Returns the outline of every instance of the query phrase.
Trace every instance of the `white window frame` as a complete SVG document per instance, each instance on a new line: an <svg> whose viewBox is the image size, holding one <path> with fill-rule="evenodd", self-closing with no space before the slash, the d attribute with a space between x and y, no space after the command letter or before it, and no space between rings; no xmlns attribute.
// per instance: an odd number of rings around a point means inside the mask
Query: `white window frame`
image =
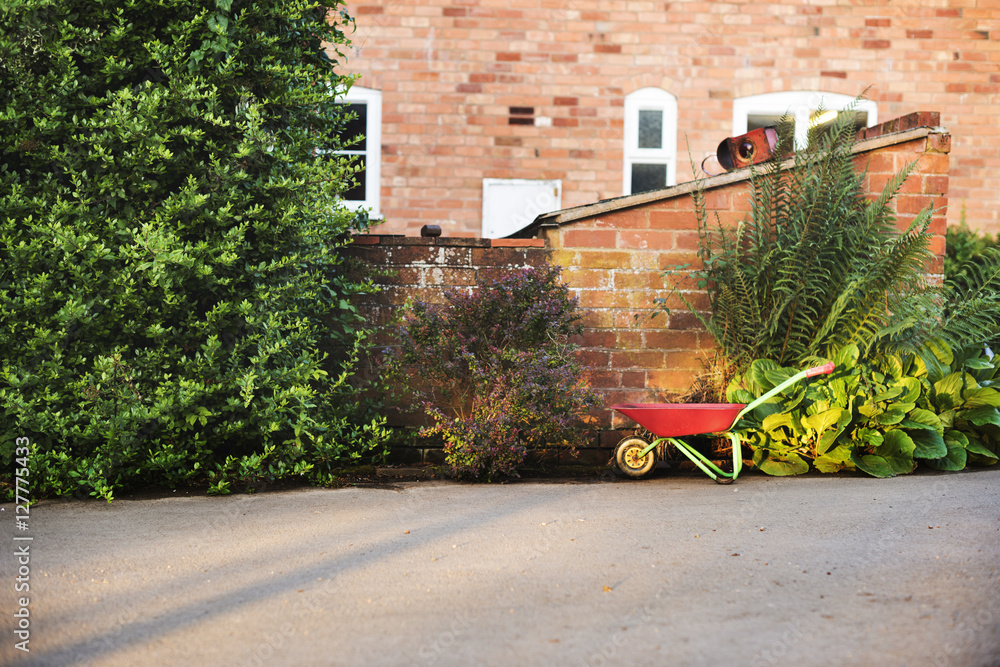
<svg viewBox="0 0 1000 667"><path fill-rule="evenodd" d="M794 123L795 149L805 148L808 143L808 133L811 114L821 108L827 111L840 111L852 105L855 111L867 113L867 128L876 125L878 121L877 103L870 100L858 100L855 105L856 98L848 95L818 91L785 91L744 97L735 99L733 103L733 137L747 133L749 115L774 115L779 116L787 113Z"/></svg>
<svg viewBox="0 0 1000 667"><path fill-rule="evenodd" d="M353 85L338 102L348 104L367 104L365 136L365 151L347 150L337 152L346 155L365 155L365 197L363 201L355 201L343 200L344 205L351 210L368 209L370 218L380 218L381 129L382 121L382 92L378 90Z"/></svg>
<svg viewBox="0 0 1000 667"><path fill-rule="evenodd" d="M623 191L625 195L631 194L632 164L666 164L666 186L676 185L677 109L677 100L675 96L661 88L647 87L636 90L626 95L624 105L624 132ZM660 149L638 148L639 124L639 112L643 110L661 110L663 115L662 120L663 136Z"/></svg>

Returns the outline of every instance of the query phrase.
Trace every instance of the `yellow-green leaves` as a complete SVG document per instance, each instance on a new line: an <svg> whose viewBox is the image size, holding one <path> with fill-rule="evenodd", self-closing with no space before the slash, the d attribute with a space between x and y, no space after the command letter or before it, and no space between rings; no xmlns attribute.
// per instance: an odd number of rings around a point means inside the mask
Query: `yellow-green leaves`
<svg viewBox="0 0 1000 667"><path fill-rule="evenodd" d="M901 430L896 429L886 432L882 438L882 442L876 446L862 449L855 449L852 453L852 461L860 469L875 477L892 477L896 475L912 472L916 465L913 456L915 446L912 440Z"/></svg>
<svg viewBox="0 0 1000 667"><path fill-rule="evenodd" d="M911 472L919 461L941 470L959 470L970 464L995 464L1000 458L1000 393L994 386L1000 373L1000 360L981 356L956 355L940 342L922 356L935 359L933 383L929 381L927 364L918 356L883 355L867 361L861 359L856 346L849 346L836 353L837 370L831 375L814 379L810 384L790 390L746 416L741 424L751 428L742 438L753 449L763 471L781 475L804 471L801 462L812 462L813 467L826 473L855 467L880 478ZM746 375L734 381L727 392L730 399L745 402L795 371L766 360L755 361Z"/></svg>

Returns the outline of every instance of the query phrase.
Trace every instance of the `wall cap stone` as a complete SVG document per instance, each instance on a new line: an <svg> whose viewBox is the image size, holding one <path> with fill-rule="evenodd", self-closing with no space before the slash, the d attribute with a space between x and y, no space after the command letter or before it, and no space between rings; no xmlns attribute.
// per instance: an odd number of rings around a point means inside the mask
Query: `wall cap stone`
<svg viewBox="0 0 1000 667"><path fill-rule="evenodd" d="M520 239L489 239L466 237L414 237L391 234L384 235L374 234L358 234L351 237L352 243L356 245L409 246L469 247L474 248L546 248L547 240L538 238Z"/></svg>

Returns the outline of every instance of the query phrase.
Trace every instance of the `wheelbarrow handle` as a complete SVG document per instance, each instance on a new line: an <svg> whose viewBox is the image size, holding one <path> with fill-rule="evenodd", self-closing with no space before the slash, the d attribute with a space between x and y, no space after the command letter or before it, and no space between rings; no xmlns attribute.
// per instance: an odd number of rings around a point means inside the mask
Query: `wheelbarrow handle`
<svg viewBox="0 0 1000 667"><path fill-rule="evenodd" d="M799 372L794 375L755 400L742 409L740 413L736 416L730 429L731 430L742 417L755 408L772 397L780 393L789 387L804 379L818 375L832 373L835 368L835 364L831 362L823 366L807 369Z"/></svg>
<svg viewBox="0 0 1000 667"><path fill-rule="evenodd" d="M829 374L833 372L835 368L835 362L830 362L825 365L811 368L806 370L805 373L806 378L810 378L819 375Z"/></svg>

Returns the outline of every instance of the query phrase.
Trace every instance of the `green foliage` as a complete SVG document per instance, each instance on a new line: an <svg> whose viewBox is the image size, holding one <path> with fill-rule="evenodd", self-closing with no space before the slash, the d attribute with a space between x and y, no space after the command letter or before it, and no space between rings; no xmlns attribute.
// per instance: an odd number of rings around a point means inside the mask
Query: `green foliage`
<svg viewBox="0 0 1000 667"><path fill-rule="evenodd" d="M850 344L868 352L882 333L901 313L910 313L912 296L925 293L924 272L930 257L928 228L933 210L927 208L900 234L890 203L916 163L906 165L875 199L867 199L864 190L865 173L856 170L852 150L854 139L853 113L841 113L828 132L813 128L807 148L794 154L794 166L788 169L778 156L788 154L787 142L779 146L775 158L751 171L752 210L734 231L719 225L712 229L702 191L694 194L700 229L702 268L691 272L699 287L708 289L712 308L709 318L697 312L735 373L744 371L754 359L772 359L780 365L793 365L808 357L823 356ZM684 266L666 273L683 273Z"/></svg>
<svg viewBox="0 0 1000 667"><path fill-rule="evenodd" d="M957 346L979 350L984 343L1000 350L1000 246L985 249L961 267L956 276L947 278L945 285L945 295L947 299L937 321L931 323L923 329Z"/></svg>
<svg viewBox="0 0 1000 667"><path fill-rule="evenodd" d="M209 481L217 492L300 474L323 484L333 461L379 451L387 436L378 419L367 413L350 381L365 330L349 300L371 284L350 279L339 250L366 220L343 208L338 195L351 183L354 166L319 149L340 150L346 118L335 96L352 82L335 71L351 20L336 4L298 0L235 0L156 2L13 0L0 9L0 255L0 461L9 471L15 436L31 438L34 494L84 493L111 499L114 490L136 485Z"/></svg>
<svg viewBox="0 0 1000 667"><path fill-rule="evenodd" d="M964 271L964 265L969 262L978 263L979 256L989 249L1000 247L1000 233L994 238L971 229L967 224L965 207L963 203L958 225L949 226L946 231L946 251L944 271L947 278L956 280Z"/></svg>
<svg viewBox="0 0 1000 667"><path fill-rule="evenodd" d="M754 451L754 463L765 473L776 475L802 474L812 467L823 472L858 469L877 477L890 477L911 472L919 463L942 470L961 470L969 463L989 465L997 463L1000 447L1000 358L988 359L984 353L972 356L954 355L947 346L933 346L928 363L918 356L884 353L866 361L855 344L843 347L832 360L838 365L833 374L805 385L796 385L756 408L740 424L742 438ZM748 402L797 372L768 360L754 360L745 376L733 381L727 396L733 402Z"/></svg>
<svg viewBox="0 0 1000 667"><path fill-rule="evenodd" d="M446 292L444 305L417 302L411 306L401 330L401 343L392 360L393 374L404 382L434 423L421 431L423 436L443 436L447 461L459 475L492 478L499 475L515 475L529 448L550 444L568 444L581 433L578 423L581 413L596 405L596 395L583 380L568 337L581 333L576 301L568 297L568 289L559 280L559 268L500 271L471 291L453 290Z"/></svg>

